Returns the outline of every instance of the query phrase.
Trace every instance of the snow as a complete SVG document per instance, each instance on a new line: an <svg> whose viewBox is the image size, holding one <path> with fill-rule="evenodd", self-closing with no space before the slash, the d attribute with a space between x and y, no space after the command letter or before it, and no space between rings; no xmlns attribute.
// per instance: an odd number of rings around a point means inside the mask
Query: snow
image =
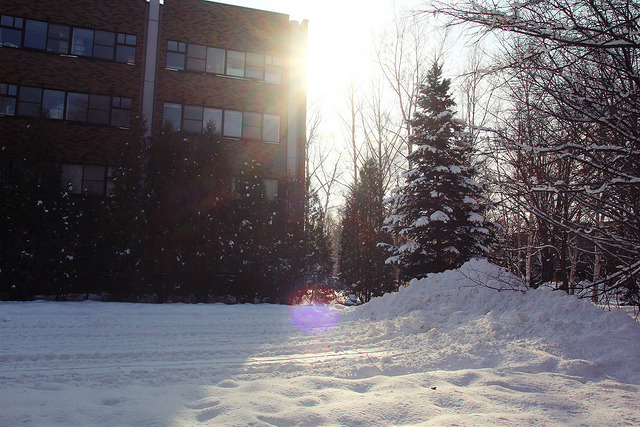
<svg viewBox="0 0 640 427"><path fill-rule="evenodd" d="M197 305L156 305L104 303L0 302L0 425L22 426L33 425L62 426L98 425L195 426L211 425L240 426L369 426L373 425L474 426L480 425L503 426L640 426L640 324L620 310L609 312L577 298L547 289L525 290L518 279L483 260L473 260L458 270L435 274L361 306Z"/></svg>

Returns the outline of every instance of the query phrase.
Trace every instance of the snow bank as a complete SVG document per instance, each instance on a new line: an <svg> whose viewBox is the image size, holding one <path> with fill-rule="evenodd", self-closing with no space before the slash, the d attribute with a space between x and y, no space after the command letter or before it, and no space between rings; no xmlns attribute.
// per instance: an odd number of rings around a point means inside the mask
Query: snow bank
<svg viewBox="0 0 640 427"><path fill-rule="evenodd" d="M608 377L640 384L640 325L621 310L607 311L577 297L547 288L527 289L520 279L499 267L479 259L468 262L459 269L430 275L420 280L414 280L396 293L384 295L345 315L349 320L390 321L405 335L423 331L431 337L430 344L443 358L444 365L458 367L484 367L483 361L492 361L485 364L530 372L555 372L592 379ZM520 352L521 360L509 353L513 346L539 349L542 353L525 355ZM461 349L459 354L449 351L453 346ZM432 368L439 362L435 360L426 368Z"/></svg>

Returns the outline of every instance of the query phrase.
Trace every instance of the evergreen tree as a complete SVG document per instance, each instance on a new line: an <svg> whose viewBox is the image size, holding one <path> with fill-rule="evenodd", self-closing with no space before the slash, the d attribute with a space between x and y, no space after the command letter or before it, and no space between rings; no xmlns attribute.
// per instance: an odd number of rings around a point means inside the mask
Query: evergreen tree
<svg viewBox="0 0 640 427"><path fill-rule="evenodd" d="M216 276L225 245L220 243L228 232L229 207L231 203L230 178L225 144L211 128L202 134L188 137L165 127L154 139L149 151L145 184L148 197L148 210L146 214L149 228L148 245L145 255L146 280L150 282L161 301L194 296L201 301L209 292L218 293L216 289L212 289L212 278Z"/></svg>
<svg viewBox="0 0 640 427"><path fill-rule="evenodd" d="M412 121L413 133L410 137L414 150L409 156L411 169L404 173L405 185L395 190L390 200L392 204L392 214L385 221L387 230L392 232L405 243L393 248L393 256L386 261L400 263L402 278L407 279L459 267L473 256L486 254L489 246L494 239L494 225L484 219L488 205L483 202L483 186L474 181L475 173L472 162L473 151L468 133L463 132L463 124L454 118L454 103L449 92L450 80L442 78L442 67L435 62L427 77L427 83L420 88L417 110Z"/></svg>
<svg viewBox="0 0 640 427"><path fill-rule="evenodd" d="M328 234L326 230L324 212L321 206L317 193L308 190L305 201L306 206L306 210L304 232L304 265L305 281L317 284L326 283L332 274L333 264L331 257L331 247Z"/></svg>
<svg viewBox="0 0 640 427"><path fill-rule="evenodd" d="M16 299L28 299L36 295L58 295L78 290L73 289L77 276L75 247L78 241L76 221L78 216L74 201L61 188L60 168L56 162L57 156L53 143L54 137L44 123L34 120L27 128L22 139L22 155L20 159L12 158L3 151L1 155L0 194L2 201L0 205L0 297Z"/></svg>
<svg viewBox="0 0 640 427"><path fill-rule="evenodd" d="M388 237L382 230L384 217L382 173L373 159L368 159L360 170L360 179L352 188L347 201L344 213L339 262L340 268L340 278L350 292L356 295L360 301L366 302L393 289L392 270L390 266L385 264L386 250L379 244L388 243Z"/></svg>

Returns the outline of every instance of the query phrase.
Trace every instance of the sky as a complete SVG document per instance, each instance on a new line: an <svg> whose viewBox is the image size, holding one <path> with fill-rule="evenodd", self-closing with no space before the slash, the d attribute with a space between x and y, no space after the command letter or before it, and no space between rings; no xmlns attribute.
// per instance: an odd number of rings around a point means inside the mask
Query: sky
<svg viewBox="0 0 640 427"><path fill-rule="evenodd" d="M326 0L320 1L298 0L217 0L224 3L288 14L291 20L309 20L308 71L308 98L313 101L323 98L331 102L344 93L348 84L350 71L359 76L367 74L373 64L372 59L372 43L374 35L390 24L395 10L416 6L423 3L419 0Z"/></svg>

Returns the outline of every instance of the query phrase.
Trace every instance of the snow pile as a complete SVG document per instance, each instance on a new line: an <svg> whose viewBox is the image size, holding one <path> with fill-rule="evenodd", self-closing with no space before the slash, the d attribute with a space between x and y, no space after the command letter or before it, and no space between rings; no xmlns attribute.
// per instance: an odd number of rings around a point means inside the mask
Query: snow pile
<svg viewBox="0 0 640 427"><path fill-rule="evenodd" d="M420 280L414 280L396 293L377 298L349 314L350 319L377 321L388 319L403 335L422 331L429 336L428 344L437 356L423 367L431 370L443 366L455 368L499 366L504 369L513 369L528 372L555 372L591 379L614 378L618 380L640 383L640 325L621 310L609 312L586 301L548 288L526 289L519 278L484 260L477 259L468 262L459 269L430 275ZM544 353L515 352L516 347L539 350ZM453 347L459 349L458 353L452 352Z"/></svg>
<svg viewBox="0 0 640 427"><path fill-rule="evenodd" d="M383 425L406 426L640 426L640 325L623 312L607 312L584 301L550 290L525 290L517 278L482 260L466 263L461 269L428 276L393 294L389 294L358 307L295 307L272 305L160 305L104 303L0 302L0 425L23 426L137 425L162 426L362 426Z"/></svg>

